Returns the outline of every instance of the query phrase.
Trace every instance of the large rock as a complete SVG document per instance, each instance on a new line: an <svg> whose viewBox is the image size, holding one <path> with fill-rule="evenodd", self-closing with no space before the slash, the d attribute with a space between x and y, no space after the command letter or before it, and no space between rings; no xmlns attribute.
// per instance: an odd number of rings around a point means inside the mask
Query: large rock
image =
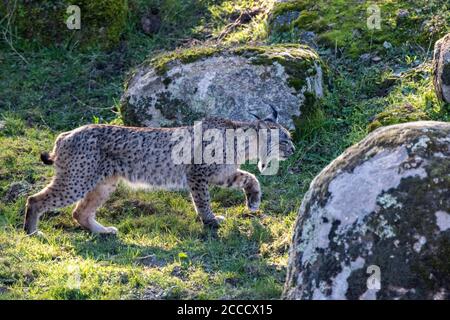
<svg viewBox="0 0 450 320"><path fill-rule="evenodd" d="M185 124L192 124L194 120L200 119L206 116L219 116L236 120L255 120L251 113L264 117L271 113L270 104L279 110L280 122L291 129L295 127L295 121L301 114L303 109L313 104L314 99L323 95L323 72L322 63L317 54L307 46L293 45L275 45L270 46L223 48L197 48L165 54L146 62L137 69L126 84L126 90L122 98L121 112L125 123L129 125L148 126L173 126Z"/></svg>
<svg viewBox="0 0 450 320"><path fill-rule="evenodd" d="M433 65L434 71L434 80L435 90L437 95L440 100L450 103L450 33L443 38L436 42L435 46L434 55L434 61Z"/></svg>
<svg viewBox="0 0 450 320"><path fill-rule="evenodd" d="M290 299L450 299L450 123L423 121L384 127L375 131L362 141L349 149L325 168L313 181L303 200L295 227L289 258L288 273L283 297Z"/></svg>

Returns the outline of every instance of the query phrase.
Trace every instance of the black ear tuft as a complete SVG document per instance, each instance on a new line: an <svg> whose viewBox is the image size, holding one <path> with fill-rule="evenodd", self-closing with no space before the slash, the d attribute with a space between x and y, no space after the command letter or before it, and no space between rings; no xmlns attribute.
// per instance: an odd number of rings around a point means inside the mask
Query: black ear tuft
<svg viewBox="0 0 450 320"><path fill-rule="evenodd" d="M248 112L258 120L261 120L261 118L255 114L250 112Z"/></svg>
<svg viewBox="0 0 450 320"><path fill-rule="evenodd" d="M275 123L278 123L278 112L274 106L270 104L269 105L272 110L272 116L267 118L266 121L271 121Z"/></svg>

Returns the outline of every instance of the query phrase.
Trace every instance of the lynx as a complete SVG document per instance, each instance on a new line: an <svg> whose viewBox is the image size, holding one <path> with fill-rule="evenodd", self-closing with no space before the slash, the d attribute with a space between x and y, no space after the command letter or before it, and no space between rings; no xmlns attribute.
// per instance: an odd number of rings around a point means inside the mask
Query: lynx
<svg viewBox="0 0 450 320"><path fill-rule="evenodd" d="M176 164L171 154L176 142L173 138L173 131L180 128L148 128L105 125L86 125L71 131L60 134L56 141L52 153L41 153L41 160L48 165L54 165L56 173L50 184L38 193L29 197L27 201L24 228L28 234L36 234L39 217L44 212L67 206L77 202L72 217L84 228L93 233L114 234L118 231L115 227L105 227L96 221L96 210L101 207L116 188L119 181L123 180L128 183L167 189L188 189L196 211L204 224L216 228L225 217L213 215L210 204L209 185L215 185L243 189L246 196L246 204L251 211L258 210L261 200L261 190L259 182L253 174L239 169L239 164L210 164L200 163ZM272 118L250 122L241 122L215 118L205 119L202 124L202 130L215 129L224 134L226 129L253 129L258 132L262 129L279 129L279 160L284 160L295 151L289 132L277 123L277 114L274 108ZM246 153L246 161L255 157ZM183 128L192 133L193 126ZM270 147L274 142L268 142Z"/></svg>

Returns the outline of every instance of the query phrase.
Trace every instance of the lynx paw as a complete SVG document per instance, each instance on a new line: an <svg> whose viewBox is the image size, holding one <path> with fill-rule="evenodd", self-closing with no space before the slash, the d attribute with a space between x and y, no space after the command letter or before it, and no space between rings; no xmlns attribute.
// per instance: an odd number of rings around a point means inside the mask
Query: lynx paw
<svg viewBox="0 0 450 320"><path fill-rule="evenodd" d="M258 210L260 205L260 196L258 195L249 195L247 199L247 205L248 209L252 212L254 212Z"/></svg>
<svg viewBox="0 0 450 320"><path fill-rule="evenodd" d="M258 211L259 210L259 206L261 203L261 202L258 198L258 200L251 201L247 201L247 206L248 210L250 210L252 212Z"/></svg>
<svg viewBox="0 0 450 320"><path fill-rule="evenodd" d="M45 234L42 232L38 230L35 231L29 234L27 234L27 236L32 237L45 238Z"/></svg>
<svg viewBox="0 0 450 320"><path fill-rule="evenodd" d="M112 227L113 226L109 227L106 227L105 229L106 233L105 231L106 234L111 234L115 235L118 234L118 229L116 227Z"/></svg>
<svg viewBox="0 0 450 320"><path fill-rule="evenodd" d="M110 227L104 227L100 230L92 231L94 234L105 235L117 235L118 233L118 229L116 227L112 227L112 226Z"/></svg>
<svg viewBox="0 0 450 320"><path fill-rule="evenodd" d="M252 212L255 212L259 210L259 203L257 204L252 204L248 205L248 209Z"/></svg>
<svg viewBox="0 0 450 320"><path fill-rule="evenodd" d="M215 216L215 218L211 220L205 221L204 220L204 225L213 228L217 228L224 222L226 218L224 216L218 215L219 216Z"/></svg>

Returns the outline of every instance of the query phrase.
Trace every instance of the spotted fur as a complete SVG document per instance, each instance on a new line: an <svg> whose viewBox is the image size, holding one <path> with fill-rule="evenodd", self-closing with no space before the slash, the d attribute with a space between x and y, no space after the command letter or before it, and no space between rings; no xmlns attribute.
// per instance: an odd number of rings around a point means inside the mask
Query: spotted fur
<svg viewBox="0 0 450 320"><path fill-rule="evenodd" d="M259 182L253 174L239 169L239 164L175 164L171 157L172 149L177 142L173 140L173 132L178 128L141 128L106 125L87 125L59 135L50 154L44 154L40 157L45 164L54 164L56 173L50 184L40 192L28 198L24 228L29 235L36 232L40 215L44 212L77 203L72 216L81 226L94 233L117 233L117 228L103 226L95 220L96 211L108 198L116 188L119 181L124 180L132 184L139 184L166 189L189 189L196 211L205 225L217 226L224 217L216 217L211 210L208 186L215 185L244 189L248 208L257 211L261 200L261 191ZM215 118L203 121L203 130L214 128L220 130L224 135L226 129L244 129L252 128L257 131L263 128L282 128L280 137L281 157L289 156L293 151L293 145L288 132L279 125L269 121L239 122ZM184 127L191 133L194 127Z"/></svg>

